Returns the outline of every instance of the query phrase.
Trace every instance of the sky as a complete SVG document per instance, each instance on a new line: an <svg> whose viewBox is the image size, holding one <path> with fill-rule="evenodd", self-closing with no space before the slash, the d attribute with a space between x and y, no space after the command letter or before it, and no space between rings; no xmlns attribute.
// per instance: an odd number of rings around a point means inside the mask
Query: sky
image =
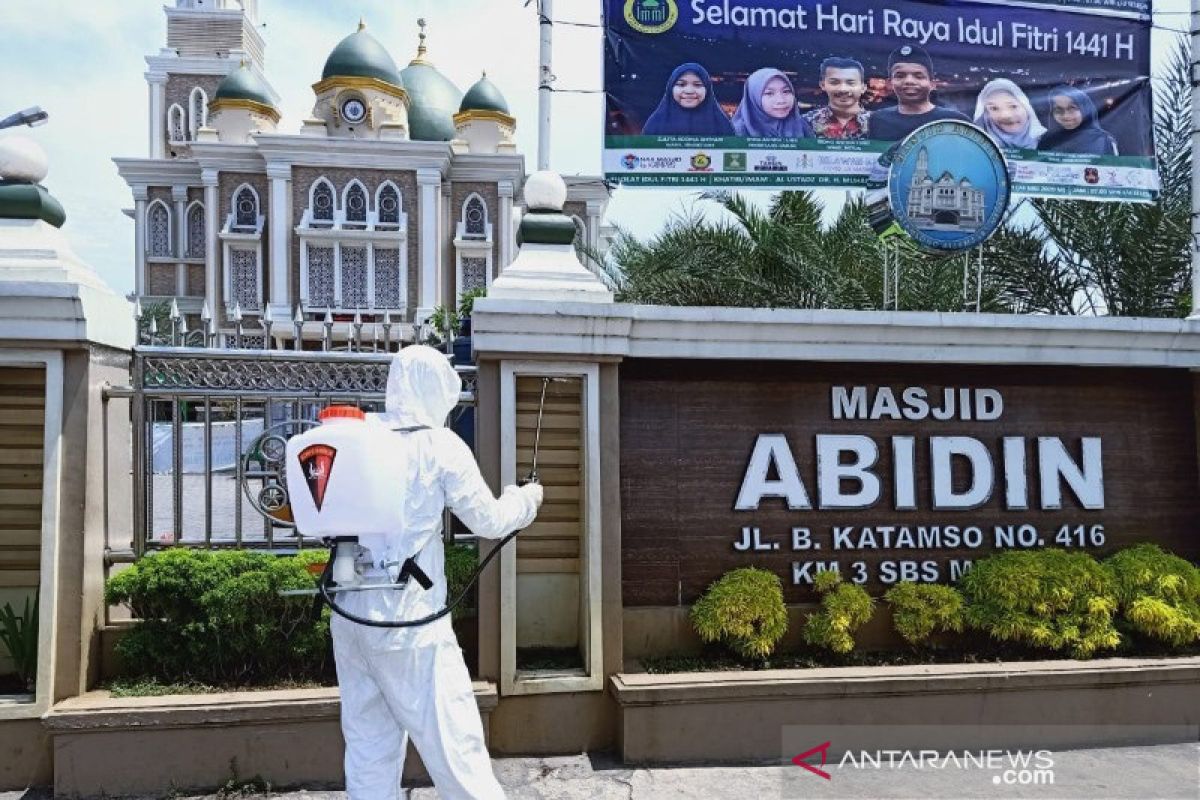
<svg viewBox="0 0 1200 800"><path fill-rule="evenodd" d="M36 103L50 113L50 123L35 129L12 129L0 135L22 134L36 139L50 155L50 172L45 185L65 206L68 219L64 231L77 253L115 289L125 294L133 289L133 222L122 211L132 206L131 194L111 160L116 157L145 157L148 153L148 96L145 57L165 46L164 0L0 0L0 26L6 42L0 49L0 117ZM536 169L538 52L537 2L507 0L259 0L266 44L266 75L282 98L280 132L296 132L313 107L312 88L332 47L356 29L360 15L402 68L416 54L418 17L427 19L429 59L463 91L484 71L503 92L518 123L517 138L528 172ZM600 24L601 0L554 0L554 67L556 92L553 99L551 168L565 175L599 175L602 165L602 41ZM614 193L607 220L643 238L656 233L671 215L704 208L697 192L623 187ZM1156 25L1186 29L1189 4L1183 0L1157 0ZM820 192L831 214L846 195L839 191ZM1165 36L1156 38L1156 50L1165 50ZM760 190L753 193L760 203L771 194Z"/></svg>

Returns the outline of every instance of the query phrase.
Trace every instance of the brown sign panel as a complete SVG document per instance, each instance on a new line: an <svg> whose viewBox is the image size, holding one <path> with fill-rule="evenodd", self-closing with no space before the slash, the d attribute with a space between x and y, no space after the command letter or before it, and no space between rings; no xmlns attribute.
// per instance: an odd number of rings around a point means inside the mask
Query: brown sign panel
<svg viewBox="0 0 1200 800"><path fill-rule="evenodd" d="M1196 402L1191 374L1183 370L852 364L691 362L631 360L621 366L621 483L624 604L631 605L691 604L717 577L738 566L757 565L781 575L789 602L811 601L811 577L833 566L877 595L901 579L946 583L969 568L972 561L999 550L1058 546L1102 556L1124 546L1148 540L1187 558L1200 558L1200 484L1197 472Z"/></svg>

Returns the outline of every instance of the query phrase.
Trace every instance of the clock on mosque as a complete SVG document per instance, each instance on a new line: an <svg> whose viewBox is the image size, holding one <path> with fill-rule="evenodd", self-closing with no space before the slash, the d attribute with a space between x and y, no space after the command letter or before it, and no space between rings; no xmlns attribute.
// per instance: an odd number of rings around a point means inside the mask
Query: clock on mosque
<svg viewBox="0 0 1200 800"><path fill-rule="evenodd" d="M341 115L347 122L354 123L362 122L366 115L366 107L364 102L358 98L350 98L343 102L341 106Z"/></svg>

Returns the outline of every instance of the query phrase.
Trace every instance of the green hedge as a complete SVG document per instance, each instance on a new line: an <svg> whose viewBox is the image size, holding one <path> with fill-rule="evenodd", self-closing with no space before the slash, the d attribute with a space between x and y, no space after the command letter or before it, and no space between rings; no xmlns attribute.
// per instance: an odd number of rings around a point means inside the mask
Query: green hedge
<svg viewBox="0 0 1200 800"><path fill-rule="evenodd" d="M954 638L968 627L996 641L1018 646L1016 652L1063 654L1085 659L1116 648L1145 649L1148 640L1176 650L1200 643L1200 568L1150 543L1124 549L1102 562L1086 553L1055 548L999 552L978 560L956 586L898 583L883 596L891 609L894 629L914 647L936 643L971 648L980 644L969 637ZM738 569L717 580L691 610L696 631L705 642L722 642L743 658L767 658L786 632L786 613L775 575L758 570ZM854 634L872 618L873 601L861 587L843 582L836 570L817 573L815 590L821 595L821 609L808 614L803 637L809 644L843 656L854 650Z"/></svg>
<svg viewBox="0 0 1200 800"><path fill-rule="evenodd" d="M328 628L328 609L316 613L311 597L279 597L280 589L312 588L314 581L305 564L326 559L326 551L316 550L294 558L242 551L203 551L178 548L151 555L110 579L106 587L106 602L127 605L138 621L116 646L125 673L132 678L148 677L167 681L242 686L327 678L332 661Z"/></svg>

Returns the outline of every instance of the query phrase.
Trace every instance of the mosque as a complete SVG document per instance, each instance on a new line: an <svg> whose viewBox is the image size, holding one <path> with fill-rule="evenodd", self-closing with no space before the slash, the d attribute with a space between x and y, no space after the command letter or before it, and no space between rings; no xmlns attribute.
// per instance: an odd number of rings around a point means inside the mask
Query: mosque
<svg viewBox="0 0 1200 800"><path fill-rule="evenodd" d="M167 8L167 46L147 59L150 146L147 158L116 158L119 173L133 191L135 230L135 294L143 305L174 301L194 331L202 325L222 341L233 333L236 318L244 321L247 345L262 344L259 321L271 321L274 343L291 347L298 313L303 319L304 340L319 339L323 320L389 321L411 337L411 324L426 320L438 306L455 307L465 292L487 286L515 256L526 165L513 140L517 124L500 89L484 75L464 93L439 71L429 57L423 20L414 57L403 70L363 22L333 47L313 85L313 110L294 133L280 133L279 97L265 76L265 43L260 31L258 0L177 0ZM600 178L570 178L566 213L576 221L578 243L597 252L609 193Z"/></svg>
<svg viewBox="0 0 1200 800"><path fill-rule="evenodd" d="M985 211L984 192L973 185L968 178L958 178L946 169L936 180L930 173L928 149L922 147L918 154L908 198L907 213L917 227L924 230L955 231L970 232L978 229L984 221Z"/></svg>

